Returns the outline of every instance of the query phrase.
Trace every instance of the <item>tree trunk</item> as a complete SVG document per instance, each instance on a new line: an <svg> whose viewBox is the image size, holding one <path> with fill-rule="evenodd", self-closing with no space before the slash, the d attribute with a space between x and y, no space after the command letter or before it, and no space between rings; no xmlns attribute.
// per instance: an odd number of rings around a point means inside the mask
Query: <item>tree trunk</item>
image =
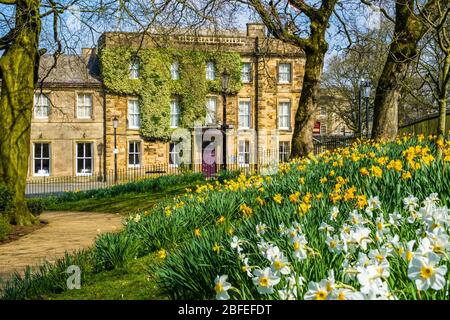
<svg viewBox="0 0 450 320"><path fill-rule="evenodd" d="M442 75L441 87L439 97L439 110L438 133L438 137L444 139L446 134L446 115L447 109L448 89L448 85L450 81L450 54L446 53L444 64L441 75Z"/></svg>
<svg viewBox="0 0 450 320"><path fill-rule="evenodd" d="M312 135L315 122L320 86L320 81L323 69L326 49L320 50L305 50L306 55L305 70L302 89L298 108L295 117L295 124L292 142L292 148L291 157L294 158L305 156L312 152L313 152L313 139Z"/></svg>
<svg viewBox="0 0 450 320"><path fill-rule="evenodd" d="M414 12L415 8L414 1L406 0L396 0L396 12L395 29L387 60L378 83L374 105L374 115L372 137L373 139L394 140L398 132L398 106L401 93L401 83L411 62L418 56L417 47L418 43L423 36L426 30L424 23L421 17L416 16ZM425 6L426 10L422 13L428 16L428 12L435 12L434 7L437 1L429 0Z"/></svg>
<svg viewBox="0 0 450 320"><path fill-rule="evenodd" d="M38 49L41 24L39 13L40 0L18 0L16 6L15 38L13 42L0 59L0 69L2 81L0 104L0 183L4 183L14 192L13 207L11 218L11 223L19 225L30 225L38 220L29 212L25 198L25 191L30 149L30 137L34 90L36 82L39 63L39 54Z"/></svg>

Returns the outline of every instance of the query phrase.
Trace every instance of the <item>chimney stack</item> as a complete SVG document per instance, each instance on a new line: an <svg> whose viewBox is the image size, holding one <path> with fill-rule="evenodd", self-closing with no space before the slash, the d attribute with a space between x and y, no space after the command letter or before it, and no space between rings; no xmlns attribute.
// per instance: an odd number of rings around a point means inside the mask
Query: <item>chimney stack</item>
<svg viewBox="0 0 450 320"><path fill-rule="evenodd" d="M260 23L247 23L247 36L250 37L257 38L255 37L264 38L266 37L266 28L264 24Z"/></svg>

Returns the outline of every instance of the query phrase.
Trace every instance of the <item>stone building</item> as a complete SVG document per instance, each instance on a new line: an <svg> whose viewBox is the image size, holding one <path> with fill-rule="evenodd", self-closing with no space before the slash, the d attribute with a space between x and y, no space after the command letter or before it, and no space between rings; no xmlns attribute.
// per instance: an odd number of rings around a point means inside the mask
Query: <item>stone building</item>
<svg viewBox="0 0 450 320"><path fill-rule="evenodd" d="M35 91L35 106L33 114L31 129L31 153L29 165L29 177L61 176L85 176L104 171L104 95L98 67L98 58L89 51L85 50L81 56L64 55L59 57L57 67L53 67L53 56L42 56L39 72L43 85Z"/></svg>
<svg viewBox="0 0 450 320"><path fill-rule="evenodd" d="M242 61L242 87L236 94L226 94L226 119L223 118L223 94L211 93L207 96L208 115L204 121L193 127L187 128L190 133L181 143L178 139L167 142L154 141L149 143L143 139L132 117L136 112L136 96L125 96L107 92L105 96L106 102L106 140L107 168L113 169L114 147L113 120L115 116L119 121L117 132L118 164L119 168L144 166L159 163L165 163L175 167L181 163L204 164L206 157L209 164L222 164L223 136L220 130L223 123L231 126L226 135L227 155L227 164L245 166L255 163L261 163L268 154L285 159L289 154L295 115L302 85L304 69L304 55L299 49L266 36L265 29L261 24L248 24L246 34L234 34L208 35L210 34L172 36L168 38L155 36L142 38L140 34L107 33L102 36L100 49L127 46L157 47L160 42L169 43L170 48L192 49L206 51L223 50L239 53ZM206 70L198 70L207 78L210 71L213 77L220 77L220 74L214 74L214 65L207 64ZM137 76L133 74L133 67L130 67L130 77ZM177 155L183 148L183 158ZM172 112L169 117L177 116Z"/></svg>
<svg viewBox="0 0 450 320"><path fill-rule="evenodd" d="M35 106L32 124L32 134L29 178L47 176L87 176L114 171L116 154L118 169L129 172L138 172L159 164L166 172L185 164L195 164L214 172L223 161L223 123L227 124L226 136L227 164L232 167L239 166L243 167L275 160L284 161L289 157L294 121L302 86L304 70L304 53L297 48L267 36L265 28L262 24L248 24L246 32L224 32L220 34L205 33L164 36L160 35L145 36L135 33L104 33L99 40L98 49L84 49L81 56L61 56L56 67L52 68L53 58L45 55L41 62L40 75L44 86L36 89ZM160 106L171 110L163 120L170 124L171 137L167 139L147 139L142 132L142 108L139 97L135 94L124 94L108 86L101 65L102 50L115 48L153 49L164 48L214 53L225 52L237 53L240 58L239 72L242 85L238 91L232 93L208 92L204 106L206 116L195 124L184 127L178 123L182 112L175 99L170 100L170 106ZM209 80L222 78L213 62L207 61L204 70L196 71ZM130 58L128 72L124 78L137 79L141 76L139 62ZM172 79L180 77L177 62L172 60L170 69ZM333 123L326 114L317 114L319 121ZM226 120L223 115L224 100L226 109ZM114 118L118 125L115 131L113 125Z"/></svg>

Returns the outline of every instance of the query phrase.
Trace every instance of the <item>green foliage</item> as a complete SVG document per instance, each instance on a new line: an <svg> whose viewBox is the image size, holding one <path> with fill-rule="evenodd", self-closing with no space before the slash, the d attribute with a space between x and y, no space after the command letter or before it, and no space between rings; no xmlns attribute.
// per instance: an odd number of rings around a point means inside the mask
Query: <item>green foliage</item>
<svg viewBox="0 0 450 320"><path fill-rule="evenodd" d="M177 98L180 104L181 114L181 126L186 128L194 126L195 122L204 120L206 113L206 97L208 93L219 93L221 89L221 82L220 75L226 69L230 74L229 93L236 93L242 88L241 75L241 59L239 54L224 52L203 52L191 50L156 49L142 49L136 52L129 48L102 49L100 56L103 80L108 91L121 95L131 95L138 96L140 101L141 121L141 135L148 140L168 140L173 130L170 126L170 103L172 99ZM205 75L205 68L208 61L216 62L216 80L207 82ZM140 75L138 79L130 79L129 73L130 62L137 57L140 67ZM170 71L172 62L179 62L180 80L172 80Z"/></svg>
<svg viewBox="0 0 450 320"><path fill-rule="evenodd" d="M39 299L43 294L56 293L60 293L67 289L67 280L69 276L67 272L69 267L74 265L80 267L81 271L81 282L83 284L86 274L92 272L91 263L91 254L87 251L80 251L70 255L66 253L65 257L52 264L47 262L39 267L36 271L32 271L31 267L27 267L23 276L17 273L5 283L0 294L0 300L26 300Z"/></svg>
<svg viewBox="0 0 450 320"><path fill-rule="evenodd" d="M99 189L80 192L66 192L58 196L50 197L45 200L47 205L53 205L66 202L76 201L84 199L99 199L117 196L126 193L143 193L153 191L160 191L173 186L203 181L205 177L200 173L188 173L180 175L170 175L124 184L117 185L109 188Z"/></svg>
<svg viewBox="0 0 450 320"><path fill-rule="evenodd" d="M42 199L36 198L32 198L34 199L27 199L27 204L28 208L33 215L36 216L40 215L44 210L45 206L45 201Z"/></svg>
<svg viewBox="0 0 450 320"><path fill-rule="evenodd" d="M94 264L96 271L106 270L110 270L123 267L131 260L136 257L138 248L138 242L129 235L122 233L116 234L109 233L101 235L97 239L93 250Z"/></svg>

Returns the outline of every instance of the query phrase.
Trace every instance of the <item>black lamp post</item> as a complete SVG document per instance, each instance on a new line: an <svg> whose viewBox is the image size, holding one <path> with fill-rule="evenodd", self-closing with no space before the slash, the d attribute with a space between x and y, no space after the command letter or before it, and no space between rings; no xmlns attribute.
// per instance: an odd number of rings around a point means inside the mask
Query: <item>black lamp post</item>
<svg viewBox="0 0 450 320"><path fill-rule="evenodd" d="M371 86L369 81L367 80L366 80L363 85L363 94L365 99L366 109L366 136L368 139L370 134L369 129L369 100L371 92Z"/></svg>
<svg viewBox="0 0 450 320"><path fill-rule="evenodd" d="M223 111L223 123L221 127L223 134L223 170L226 171L227 167L227 138L226 131L228 128L228 126L226 122L227 116L226 110L227 100L227 94L229 82L229 78L230 76L229 72L225 69L221 76L222 84L222 89Z"/></svg>
<svg viewBox="0 0 450 320"><path fill-rule="evenodd" d="M362 96L362 85L364 81L364 79L361 79L358 84L358 135L361 140L362 137Z"/></svg>
<svg viewBox="0 0 450 320"><path fill-rule="evenodd" d="M114 137L114 179L115 183L117 183L118 177L117 178L118 164L118 158L117 139L117 130L119 123L117 116L116 115L113 119Z"/></svg>

